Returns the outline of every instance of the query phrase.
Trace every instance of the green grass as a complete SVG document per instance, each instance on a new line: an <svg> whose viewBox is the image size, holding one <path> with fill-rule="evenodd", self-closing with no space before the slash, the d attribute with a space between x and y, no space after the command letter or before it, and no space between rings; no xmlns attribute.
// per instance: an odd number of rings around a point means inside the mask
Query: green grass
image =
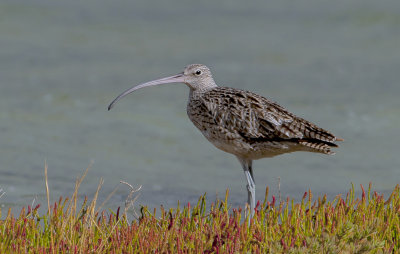
<svg viewBox="0 0 400 254"><path fill-rule="evenodd" d="M150 211L146 206L136 212L131 209L135 199L135 189L130 193L124 209L117 208L115 212L106 212L97 207L97 195L102 183L100 183L97 192L91 200L85 199L82 206L77 206L78 189L86 173L76 181L74 194L69 198L62 198L53 203L48 199L47 207L43 213L39 212L40 206L23 208L16 218L9 208L6 220L0 221L0 253L91 253L95 252L122 253L282 253L400 253L400 189L397 185L389 198L385 200L383 195L373 192L370 185L366 193L362 187L362 197L356 197L353 185L345 198L338 196L333 201L328 201L326 196L313 198L311 191L305 193L301 202L297 203L288 198L283 202L278 202L274 196L269 197L267 188L264 201L257 204L255 216L249 225L241 208L232 208L229 204L227 192L224 200L216 200L207 210L205 195L200 197L197 204L166 210L161 207L159 211ZM46 187L47 185L47 166L46 168Z"/></svg>

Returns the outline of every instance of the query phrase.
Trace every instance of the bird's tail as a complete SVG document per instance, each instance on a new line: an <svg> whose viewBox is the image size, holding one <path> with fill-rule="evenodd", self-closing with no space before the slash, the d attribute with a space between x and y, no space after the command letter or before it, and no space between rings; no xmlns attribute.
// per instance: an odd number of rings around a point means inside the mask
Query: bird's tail
<svg viewBox="0 0 400 254"><path fill-rule="evenodd" d="M338 145L334 143L325 141L323 141L316 139L301 139L297 142L302 145L314 151L314 152L318 152L330 155L334 155L336 153L332 151L331 152L331 148L335 148L339 146ZM339 138L335 140L341 141L344 140Z"/></svg>

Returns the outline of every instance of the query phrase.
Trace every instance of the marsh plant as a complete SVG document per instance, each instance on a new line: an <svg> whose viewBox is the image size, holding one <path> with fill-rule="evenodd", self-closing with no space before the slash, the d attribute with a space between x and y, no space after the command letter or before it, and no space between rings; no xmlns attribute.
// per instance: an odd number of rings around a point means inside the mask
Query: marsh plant
<svg viewBox="0 0 400 254"><path fill-rule="evenodd" d="M293 199L279 201L273 196L269 196L267 187L264 201L257 203L254 216L248 225L243 208L232 208L229 204L227 191L224 200L217 200L207 207L206 202L206 195L201 196L196 204L188 204L167 210L163 208L150 210L146 207L135 210L135 203L139 188L135 188L124 182L130 189L124 209L119 207L114 211L104 211L101 205L97 206L98 194L103 183L102 179L92 199L85 198L82 205L78 205L78 191L87 171L76 181L74 193L69 197L60 197L58 201L52 202L49 198L46 166L45 171L46 190L48 199L47 207L38 204L34 207L29 206L22 208L18 216L14 216L10 208L5 219L0 222L0 253L149 253L327 253L398 253L400 249L400 224L399 220L400 210L400 189L397 185L387 199L372 190L371 184L366 192L361 185L361 197L356 197L353 185L345 197L339 196L329 202L326 196L314 198L311 191L306 192L300 202L295 203Z"/></svg>

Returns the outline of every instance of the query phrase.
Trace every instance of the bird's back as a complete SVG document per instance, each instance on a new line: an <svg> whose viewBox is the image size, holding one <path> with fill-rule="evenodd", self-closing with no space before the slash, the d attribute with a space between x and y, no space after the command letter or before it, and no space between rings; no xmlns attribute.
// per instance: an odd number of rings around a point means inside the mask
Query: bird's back
<svg viewBox="0 0 400 254"><path fill-rule="evenodd" d="M216 87L202 93L198 93L191 96L188 103L187 112L189 117L194 124L205 136L212 143L219 148L225 151L241 157L247 157L251 159L257 159L265 157L270 157L284 153L296 151L305 151L318 152L328 154L333 154L330 148L338 146L332 142L341 140L328 131L321 128L310 122L291 113L281 106L261 96L254 93L237 89L225 87Z"/></svg>

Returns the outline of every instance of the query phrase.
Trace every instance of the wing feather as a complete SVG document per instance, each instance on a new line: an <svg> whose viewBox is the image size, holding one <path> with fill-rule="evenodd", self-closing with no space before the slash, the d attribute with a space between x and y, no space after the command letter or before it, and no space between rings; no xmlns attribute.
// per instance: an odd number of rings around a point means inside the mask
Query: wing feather
<svg viewBox="0 0 400 254"><path fill-rule="evenodd" d="M326 145L337 140L341 140L328 131L323 129L308 121L294 115L278 104L254 93L237 89L222 87L218 87L206 92L201 96L201 100L212 118L218 126L223 128L232 133L236 133L247 139L268 139L295 140L302 141L304 144L314 148L323 148L324 144L320 146L314 145L315 141L320 141ZM314 141L309 144L309 140Z"/></svg>

